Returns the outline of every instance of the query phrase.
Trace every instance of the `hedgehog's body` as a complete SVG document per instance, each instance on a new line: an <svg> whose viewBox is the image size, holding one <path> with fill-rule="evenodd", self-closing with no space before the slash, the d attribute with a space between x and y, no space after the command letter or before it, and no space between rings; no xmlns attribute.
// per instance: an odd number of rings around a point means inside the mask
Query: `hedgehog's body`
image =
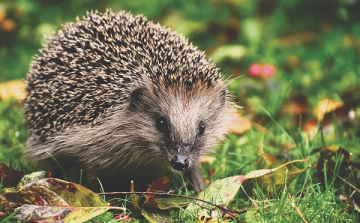
<svg viewBox="0 0 360 223"><path fill-rule="evenodd" d="M129 13L121 12L117 14L108 11L104 14L90 13L75 24L66 24L61 31L48 39L48 44L34 60L27 76L27 97L24 107L31 134L27 144L27 157L36 164L53 170L59 168L54 159L59 162L62 167L71 170L83 169L87 186L95 184L97 176L105 185L114 185L115 179L132 179L147 183L161 176L170 162L174 169L187 170L196 190L202 189L203 185L197 168L199 156L206 153L223 138L228 120L231 116L233 108L227 97L226 86L213 64L206 60L204 54L191 45L184 37L156 24L148 21L142 16L132 17Z"/></svg>

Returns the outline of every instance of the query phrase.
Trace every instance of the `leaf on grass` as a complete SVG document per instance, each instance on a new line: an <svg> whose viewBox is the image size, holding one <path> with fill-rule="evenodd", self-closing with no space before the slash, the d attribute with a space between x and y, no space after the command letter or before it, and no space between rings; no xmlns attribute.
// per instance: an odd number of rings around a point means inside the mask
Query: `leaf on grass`
<svg viewBox="0 0 360 223"><path fill-rule="evenodd" d="M209 185L209 187L204 190L197 195L197 198L207 201L211 202L217 205L223 205L227 206L237 193L244 179L244 175L240 175L234 176L218 180ZM201 201L197 201L198 205L197 206L193 201L185 210L196 214L205 206L210 209L214 207Z"/></svg>
<svg viewBox="0 0 360 223"><path fill-rule="evenodd" d="M25 204L15 210L17 210L15 217L22 221L44 221L48 222L50 220L57 221L62 220L65 222L70 223L72 222L76 223L80 222L84 222L97 216L101 214L110 209L118 209L123 210L122 208L108 207L65 207L51 206L33 205Z"/></svg>
<svg viewBox="0 0 360 223"><path fill-rule="evenodd" d="M8 100L12 97L18 100L22 100L26 98L25 87L26 89L26 84L21 80L13 80L11 81L0 83L0 99L3 100Z"/></svg>
<svg viewBox="0 0 360 223"><path fill-rule="evenodd" d="M245 175L244 180L258 178L266 175L271 174L290 164L298 162L306 162L309 160L305 159L301 159L303 160L296 160L290 161L280 166L273 169L261 169L253 171Z"/></svg>
<svg viewBox="0 0 360 223"><path fill-rule="evenodd" d="M257 145L254 146L258 149L258 157L257 163L259 168L269 167L275 163L277 161L276 158L269 154L265 152L262 148Z"/></svg>
<svg viewBox="0 0 360 223"><path fill-rule="evenodd" d="M10 167L3 163L1 163L0 166L0 179L2 179L2 186L5 187L15 187L20 181L24 176L25 172L23 171L16 170Z"/></svg>
<svg viewBox="0 0 360 223"><path fill-rule="evenodd" d="M215 162L216 158L212 156L201 156L200 159L200 163L203 163L201 164L206 163L213 164Z"/></svg>
<svg viewBox="0 0 360 223"><path fill-rule="evenodd" d="M324 116L328 113L335 110L343 105L343 103L341 102L336 101L328 99L324 99L320 101L317 106L314 110L313 113L318 119L319 120L323 120Z"/></svg>
<svg viewBox="0 0 360 223"><path fill-rule="evenodd" d="M174 197L164 198L159 197L155 198L148 199L144 202L144 206L149 207L156 208L162 210L168 210L181 207L187 206L189 203L189 199L180 197Z"/></svg>
<svg viewBox="0 0 360 223"><path fill-rule="evenodd" d="M286 182L287 182L291 181L294 177L310 168L310 166L307 167L303 169L300 169L290 164L301 162L305 162L309 161L306 159L302 159L304 160L296 160L288 162L276 168L270 169L263 169L252 171L249 173L245 175L244 180L252 179L256 179L259 183L259 185L263 186L264 189L270 191L274 182L274 178L275 180L275 185L278 186L283 184L286 177Z"/></svg>
<svg viewBox="0 0 360 223"><path fill-rule="evenodd" d="M169 191L170 189L170 183L171 183L170 179L166 176L164 176L153 183L148 187L147 192L162 191ZM146 195L147 199L155 198L156 196L157 195L148 194Z"/></svg>
<svg viewBox="0 0 360 223"><path fill-rule="evenodd" d="M20 188L21 187L27 184L35 181L38 180L46 178L48 176L48 172L44 171L36 171L38 172L33 172L25 175L20 181L17 186Z"/></svg>
<svg viewBox="0 0 360 223"><path fill-rule="evenodd" d="M252 126L251 121L246 118L242 116L239 115L241 114L236 114L237 117L236 118L234 122L229 126L229 130L231 133L238 134L242 134L248 130L251 129Z"/></svg>
<svg viewBox="0 0 360 223"><path fill-rule="evenodd" d="M307 132L317 131L317 127L319 123L323 127L323 132L325 135L329 135L329 133L335 131L331 128L333 128L333 122L349 122L354 119L356 114L355 111L356 106L360 104L360 99L356 99L344 101L344 103L328 99L324 99L318 103L318 107L314 109L313 113L317 118L312 119L308 121L303 124L302 129Z"/></svg>
<svg viewBox="0 0 360 223"><path fill-rule="evenodd" d="M188 199L179 197L173 197L167 198L155 197L155 195L151 196L147 195L145 200L143 196L135 194L131 194L131 198L134 206L138 211L141 211L141 214L150 222L173 222L168 211L166 211L175 208L183 207L189 204ZM153 192L156 190L169 190L170 180L167 176L161 178L150 186L147 192ZM134 184L132 181L131 186L131 192L135 192L134 189Z"/></svg>
<svg viewBox="0 0 360 223"><path fill-rule="evenodd" d="M167 212L159 210L156 210L148 208L142 208L141 211L142 214L145 218L147 220L151 223L170 223L175 222L170 216Z"/></svg>
<svg viewBox="0 0 360 223"><path fill-rule="evenodd" d="M74 207L63 207L49 206L37 205L25 204L15 210L18 212L15 215L16 218L21 221L33 221L37 220L38 221L47 219L51 219L55 221L57 220L61 220L65 218L65 216L72 212L73 208Z"/></svg>
<svg viewBox="0 0 360 223"><path fill-rule="evenodd" d="M0 196L1 202L4 206L6 211L9 213L16 208L21 207L21 209L19 217L24 218L29 217L33 218L37 213L30 214L32 210L36 210L40 213L44 213L44 215L40 215L40 220L46 219L49 220L54 220L53 217L47 218L48 211L56 213L57 216L64 216L65 220L69 220L71 222L78 222L90 219L104 212L109 209L119 209L124 210L123 208L111 207L96 194L95 193L80 185L53 178L48 178L46 179L42 179L25 185L15 192L4 193L4 194ZM58 207L68 207L60 210ZM83 208L85 207L91 207L89 208ZM24 207L20 205L25 205Z"/></svg>

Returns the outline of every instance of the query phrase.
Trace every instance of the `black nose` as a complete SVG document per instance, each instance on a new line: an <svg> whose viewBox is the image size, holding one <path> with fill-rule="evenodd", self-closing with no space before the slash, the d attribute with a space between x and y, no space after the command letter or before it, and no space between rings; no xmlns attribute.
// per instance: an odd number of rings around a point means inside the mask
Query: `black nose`
<svg viewBox="0 0 360 223"><path fill-rule="evenodd" d="M175 156L171 159L171 164L174 169L177 170L183 171L187 169L189 165L189 162L187 158L183 156L177 155Z"/></svg>

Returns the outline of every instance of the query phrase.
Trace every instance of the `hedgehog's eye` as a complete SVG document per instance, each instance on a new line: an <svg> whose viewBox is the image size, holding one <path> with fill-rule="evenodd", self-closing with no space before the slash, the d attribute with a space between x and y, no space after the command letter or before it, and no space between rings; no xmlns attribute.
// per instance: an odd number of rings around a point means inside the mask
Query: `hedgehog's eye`
<svg viewBox="0 0 360 223"><path fill-rule="evenodd" d="M165 132L168 130L168 125L167 121L165 117L161 117L157 119L156 122L156 127L159 131L164 133Z"/></svg>
<svg viewBox="0 0 360 223"><path fill-rule="evenodd" d="M199 135L202 135L204 133L205 129L205 124L202 120L199 124Z"/></svg>

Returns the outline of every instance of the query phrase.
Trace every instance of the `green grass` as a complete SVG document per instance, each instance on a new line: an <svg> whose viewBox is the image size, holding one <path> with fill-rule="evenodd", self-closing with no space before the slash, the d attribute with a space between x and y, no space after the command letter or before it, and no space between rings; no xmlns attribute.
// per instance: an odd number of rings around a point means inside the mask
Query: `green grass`
<svg viewBox="0 0 360 223"><path fill-rule="evenodd" d="M28 166L24 162L21 157L22 157L25 141L28 137L28 133L25 125L23 119L21 107L21 103L15 101L15 100L11 100L6 102L0 100L0 161L19 169L29 170Z"/></svg>

